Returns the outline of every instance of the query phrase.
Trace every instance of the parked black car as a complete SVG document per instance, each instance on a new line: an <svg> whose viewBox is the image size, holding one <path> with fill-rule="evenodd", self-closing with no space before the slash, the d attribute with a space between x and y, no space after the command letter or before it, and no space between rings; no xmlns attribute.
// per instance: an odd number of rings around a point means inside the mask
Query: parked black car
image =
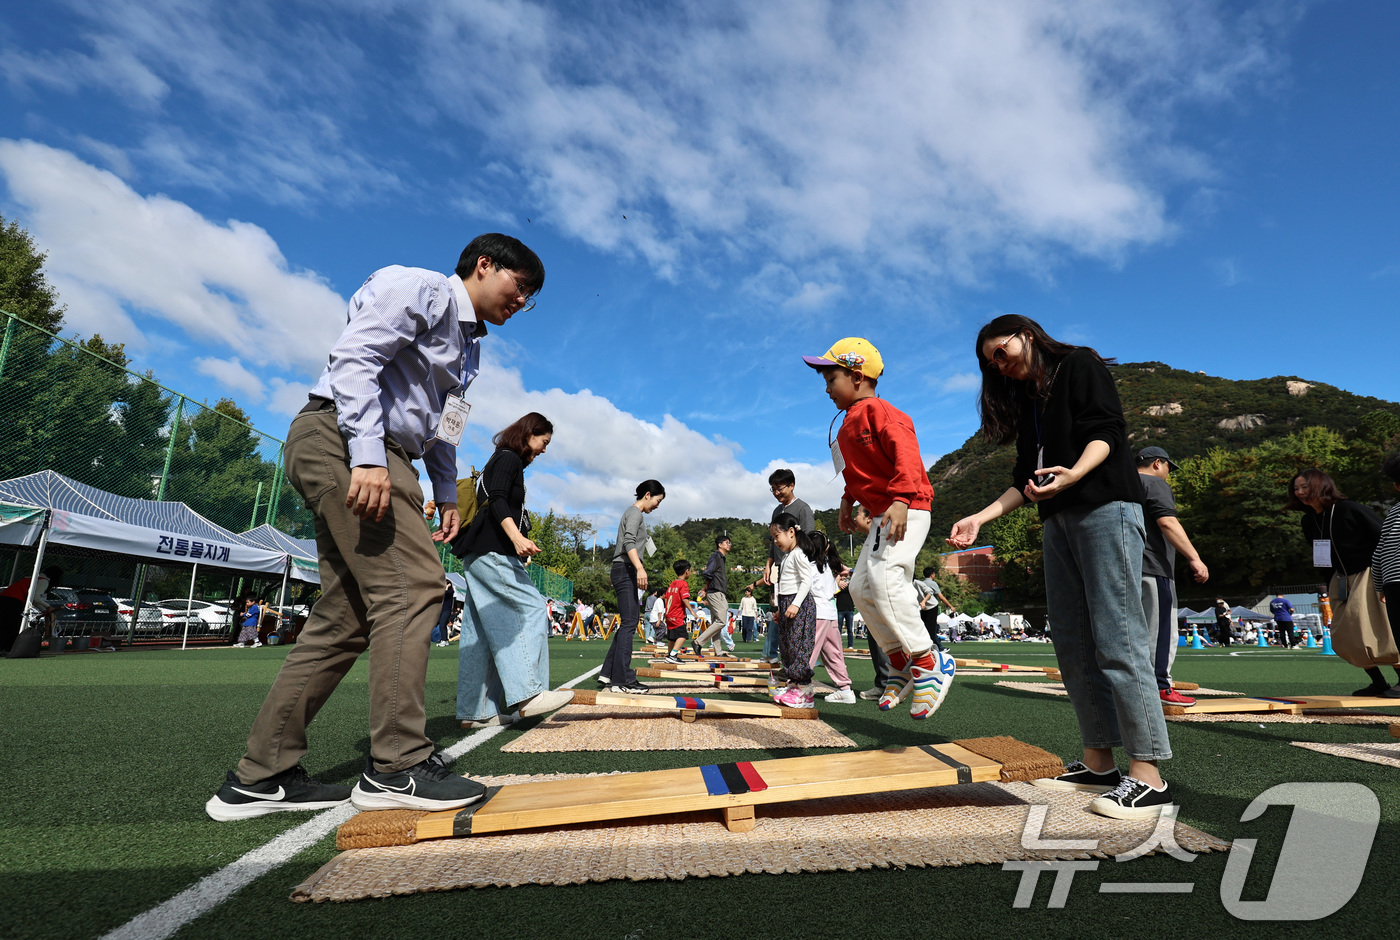
<svg viewBox="0 0 1400 940"><path fill-rule="evenodd" d="M45 595L49 603L55 605L55 627L61 636L78 636L116 633L123 625L118 615L117 603L106 591L96 588L51 587Z"/></svg>

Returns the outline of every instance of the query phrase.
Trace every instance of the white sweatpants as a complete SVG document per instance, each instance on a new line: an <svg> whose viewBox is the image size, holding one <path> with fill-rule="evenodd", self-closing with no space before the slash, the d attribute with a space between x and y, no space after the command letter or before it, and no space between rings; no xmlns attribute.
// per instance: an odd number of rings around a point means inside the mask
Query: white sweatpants
<svg viewBox="0 0 1400 940"><path fill-rule="evenodd" d="M905 538L891 545L881 529L883 515L873 520L852 575L849 588L851 596L871 635L886 654L901 650L912 659L930 651L932 642L919 614L917 592L913 585L913 568L930 529L930 512L926 510L909 510Z"/></svg>

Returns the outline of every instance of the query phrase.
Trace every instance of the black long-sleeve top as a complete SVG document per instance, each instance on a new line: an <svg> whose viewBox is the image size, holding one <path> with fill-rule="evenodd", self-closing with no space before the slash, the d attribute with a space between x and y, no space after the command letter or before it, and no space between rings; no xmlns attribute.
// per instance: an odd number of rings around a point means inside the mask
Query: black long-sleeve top
<svg viewBox="0 0 1400 940"><path fill-rule="evenodd" d="M1331 539L1332 569L1333 573L1357 574L1371 565L1372 557L1381 535L1381 521L1369 508L1353 500L1341 500L1319 514L1305 508L1302 517L1302 529L1311 551L1312 540Z"/></svg>
<svg viewBox="0 0 1400 940"><path fill-rule="evenodd" d="M1062 466L1073 467L1091 440L1101 440L1108 444L1111 453L1076 485L1036 505L1043 520L1067 508L1117 501L1142 503L1142 490L1127 437L1121 401L1109 369L1089 351L1081 348L1069 352L1057 366L1046 400L1035 398L1031 382L1018 382L1018 394L1022 400L1012 485L1020 492L1031 481L1038 467ZM1044 446L1044 463L1036 464L1039 447Z"/></svg>
<svg viewBox="0 0 1400 940"><path fill-rule="evenodd" d="M517 553L511 541L502 528L502 522L509 517L520 525L525 500L524 461L514 452L505 448L498 448L483 468L480 485L486 496L487 504L479 507L477 516L461 535L453 542L453 552L460 557L468 553L484 554L490 552L514 557Z"/></svg>

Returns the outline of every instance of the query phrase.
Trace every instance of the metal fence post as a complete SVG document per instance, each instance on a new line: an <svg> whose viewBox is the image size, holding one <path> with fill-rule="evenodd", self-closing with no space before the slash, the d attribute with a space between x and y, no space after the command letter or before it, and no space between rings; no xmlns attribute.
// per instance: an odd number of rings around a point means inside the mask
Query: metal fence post
<svg viewBox="0 0 1400 940"><path fill-rule="evenodd" d="M285 475L283 471L283 464L285 453L285 442L279 444L277 464L273 476L273 488L268 505L266 523L275 526L276 515L280 501L280 495Z"/></svg>
<svg viewBox="0 0 1400 940"><path fill-rule="evenodd" d="M156 497L157 501L163 500L167 482L172 462L174 450L183 413L184 395L179 395L177 403L177 408L172 422L170 436L161 477L158 486Z"/></svg>
<svg viewBox="0 0 1400 940"><path fill-rule="evenodd" d="M14 317L6 313L6 325L4 333L3 342L0 342L0 378L3 378L5 366L12 341L14 326Z"/></svg>

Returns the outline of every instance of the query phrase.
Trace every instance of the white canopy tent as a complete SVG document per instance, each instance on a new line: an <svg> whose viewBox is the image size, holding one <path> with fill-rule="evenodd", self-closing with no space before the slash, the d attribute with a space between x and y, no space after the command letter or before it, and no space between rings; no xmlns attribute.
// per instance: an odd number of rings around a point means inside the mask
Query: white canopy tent
<svg viewBox="0 0 1400 940"><path fill-rule="evenodd" d="M295 538L268 524L264 524L240 534L240 538L258 547L286 553L291 561L290 577L310 584L320 584L319 566L316 545L313 540Z"/></svg>
<svg viewBox="0 0 1400 940"><path fill-rule="evenodd" d="M0 544L35 549L34 579L42 569L46 550L53 545L126 555L163 564L191 564L190 599L200 565L283 576L284 582L292 563L289 553L260 547L213 523L183 503L121 497L78 482L51 470L0 482L0 503L39 510L41 514L0 525ZM133 626L137 621L139 610L132 613Z"/></svg>

